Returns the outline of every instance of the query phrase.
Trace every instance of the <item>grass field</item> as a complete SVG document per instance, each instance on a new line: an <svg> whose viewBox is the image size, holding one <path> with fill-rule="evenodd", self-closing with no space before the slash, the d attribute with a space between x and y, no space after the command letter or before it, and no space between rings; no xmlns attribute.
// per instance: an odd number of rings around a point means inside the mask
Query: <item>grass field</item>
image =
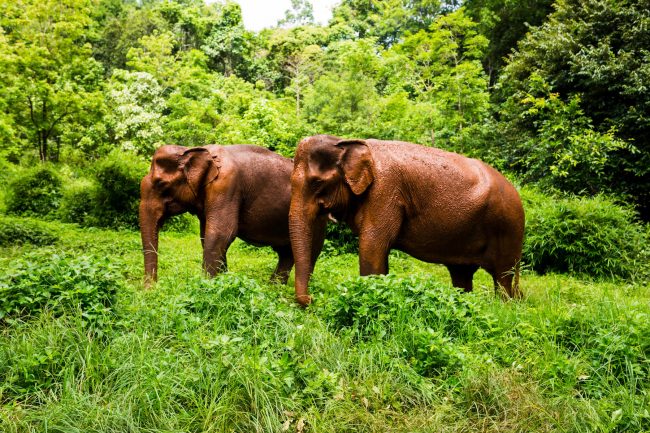
<svg viewBox="0 0 650 433"><path fill-rule="evenodd" d="M288 286L268 283L276 260L271 250L254 248L237 241L228 252L230 272L211 280L202 277L200 243L197 234L162 233L160 245L160 282L148 292L141 288L142 262L138 233L80 229L71 225L45 224L59 239L39 247L29 244L0 247L0 310L5 315L0 321L0 432L11 432L627 432L650 432L650 290L647 285L583 281L568 276L525 273L520 281L526 298L519 302L504 302L494 295L490 276L483 272L476 275L474 293L462 294L450 286L446 270L399 254L391 255L389 277L358 278L357 255L321 257L310 287L316 302L304 311L293 302L292 279Z"/></svg>

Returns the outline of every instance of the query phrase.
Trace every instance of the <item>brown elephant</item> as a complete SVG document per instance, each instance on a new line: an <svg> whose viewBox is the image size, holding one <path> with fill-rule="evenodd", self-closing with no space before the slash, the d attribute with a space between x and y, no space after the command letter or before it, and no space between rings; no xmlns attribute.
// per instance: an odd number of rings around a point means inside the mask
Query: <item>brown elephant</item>
<svg viewBox="0 0 650 433"><path fill-rule="evenodd" d="M141 199L139 213L145 268L145 286L157 279L158 233L164 221L169 217L187 212L198 216L203 250L203 268L211 275L226 269L226 251L237 236L253 245L270 245L278 255L279 259L273 276L285 284L294 262L288 233L288 215L290 200L290 177L293 166L292 161L262 147L250 145L239 145L225 146L213 145L189 148L172 145L159 147L154 154L149 173L141 180Z"/></svg>
<svg viewBox="0 0 650 433"><path fill-rule="evenodd" d="M302 140L297 148L291 182L292 194L289 218L291 241L296 264L295 288L297 301L304 306L311 302L307 286L316 259L322 247L325 228L329 215L346 222L359 237L359 262L361 275L388 273L388 254L393 247L423 261L442 264L448 268L454 286L471 292L473 275L480 266L492 275L496 289L501 286L510 297L522 297L518 285L518 275L524 231L524 212L518 192L498 171L480 161L438 149L405 142L355 139L345 140L330 135L317 135Z"/></svg>

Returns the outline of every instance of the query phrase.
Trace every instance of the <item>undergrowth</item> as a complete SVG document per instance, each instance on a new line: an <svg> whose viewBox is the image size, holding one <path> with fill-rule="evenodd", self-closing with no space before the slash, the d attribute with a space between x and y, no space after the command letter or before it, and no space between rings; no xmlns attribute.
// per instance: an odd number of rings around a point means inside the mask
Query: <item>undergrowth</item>
<svg viewBox="0 0 650 433"><path fill-rule="evenodd" d="M649 396L650 370L650 295L647 285L585 282L564 276L524 274L521 282L527 298L519 302L504 302L494 295L489 274L478 273L474 293L465 294L451 287L444 269L418 262L402 254L391 255L391 276L357 278L357 255L325 256L317 264L311 289L316 301L306 311L296 306L291 287L268 282L277 258L269 249L254 249L237 242L228 253L231 272L209 280L200 275L200 244L196 234L164 233L161 238L160 282L148 292L141 288L142 265L136 233L73 229L65 225L56 247L25 247L17 260L15 248L4 248L0 260L13 262L3 279L2 305L14 305L0 324L0 430L8 432L37 431L156 431L431 432L550 432L640 432L650 430Z"/></svg>

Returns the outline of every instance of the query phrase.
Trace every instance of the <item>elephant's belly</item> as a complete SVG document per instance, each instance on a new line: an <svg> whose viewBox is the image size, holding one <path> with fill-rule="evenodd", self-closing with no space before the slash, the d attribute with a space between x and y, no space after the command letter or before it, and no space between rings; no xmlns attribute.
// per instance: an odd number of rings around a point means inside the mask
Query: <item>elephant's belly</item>
<svg viewBox="0 0 650 433"><path fill-rule="evenodd" d="M275 215L266 215L258 213L247 218L240 219L239 224L238 237L253 245L266 246L283 246L290 245L288 227L288 217L279 217Z"/></svg>
<svg viewBox="0 0 650 433"><path fill-rule="evenodd" d="M434 227L403 227L403 229L393 247L425 262L446 264L479 264L483 262L488 248L488 238L481 227L473 226L451 228L445 227L441 229Z"/></svg>

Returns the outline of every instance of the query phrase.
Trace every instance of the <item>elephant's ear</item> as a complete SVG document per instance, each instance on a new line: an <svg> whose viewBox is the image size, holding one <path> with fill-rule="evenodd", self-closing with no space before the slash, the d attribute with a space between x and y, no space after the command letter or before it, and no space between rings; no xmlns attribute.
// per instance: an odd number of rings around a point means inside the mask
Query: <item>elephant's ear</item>
<svg viewBox="0 0 650 433"><path fill-rule="evenodd" d="M220 166L218 157L211 154L205 147L197 147L186 150L181 157L180 164L190 187L195 195L203 188L218 177L220 170Z"/></svg>
<svg viewBox="0 0 650 433"><path fill-rule="evenodd" d="M339 161L339 164L344 174L346 181L355 195L360 195L370 186L374 179L373 170L374 172L374 163L369 148L364 140L353 139L351 140L342 140L337 142L335 146L344 149Z"/></svg>

